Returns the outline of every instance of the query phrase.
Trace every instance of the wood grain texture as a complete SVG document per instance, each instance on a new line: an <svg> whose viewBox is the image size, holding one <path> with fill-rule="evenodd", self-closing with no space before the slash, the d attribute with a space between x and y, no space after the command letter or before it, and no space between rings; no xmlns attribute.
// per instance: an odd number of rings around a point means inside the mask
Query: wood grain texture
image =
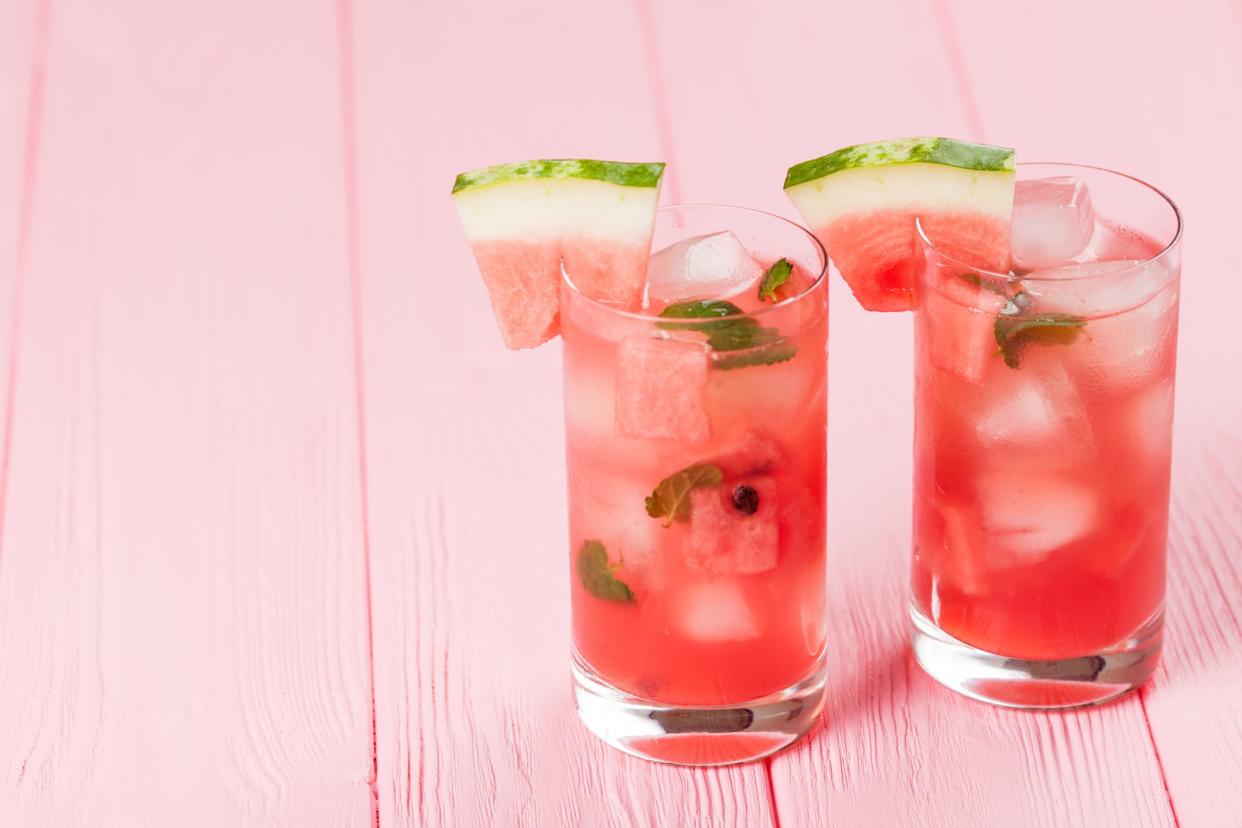
<svg viewBox="0 0 1242 828"><path fill-rule="evenodd" d="M49 15L49 4L35 0L12 0L0 6L0 31L8 34L0 54L0 535L3 531L3 504L7 487L7 459L11 435L9 428L9 403L15 378L13 352L19 333L20 286L26 269L33 193L38 159L38 138L40 133Z"/></svg>
<svg viewBox="0 0 1242 828"><path fill-rule="evenodd" d="M1213 0L1175 7L1150 0L997 5L979 0L677 4L642 0L491 2L160 0L3 0L0 4L0 433L7 433L0 501L0 823L18 825L557 825L1212 826L1232 823L1242 805L1242 643L1242 397L1234 202L1242 181L1227 147L1241 128L1242 4ZM696 771L642 764L601 745L577 724L568 687L569 626L559 345L517 354L503 350L446 192L456 171L499 161L558 155L670 160L664 200L737 202L794 216L779 189L785 166L838 146L886 135L941 133L1016 145L1024 156L1101 163L1150 179L1177 198L1187 216L1170 566L1169 633L1164 664L1141 694L1099 710L1054 715L1007 712L966 701L933 684L910 660L906 640L912 348L909 318L861 312L842 283L833 283L830 418L830 698L826 725L787 755L738 769Z"/></svg>
<svg viewBox="0 0 1242 828"><path fill-rule="evenodd" d="M1165 190L1181 205L1186 223L1181 312L1170 545L1167 637L1162 667L1140 694L1174 809L1182 826L1230 824L1242 807L1242 699L1232 690L1242 679L1242 455L1242 386L1233 379L1242 363L1242 342L1235 334L1242 295L1236 252L1238 220L1231 206L1242 189L1242 172L1210 147L1214 140L1242 131L1242 110L1216 101L1242 77L1242 7L1227 0L1190 4L1175 13L1154 1L1124 2L1091 3L1054 2L1016 12L1011 22L1044 47L1047 57L1020 62L981 25L980 4L963 4L956 15L965 56L991 138L1024 141L1027 157L1072 158L1129 171ZM1085 55L1087 72L1075 61L1056 56ZM1013 89L1032 91L1015 97Z"/></svg>
<svg viewBox="0 0 1242 828"><path fill-rule="evenodd" d="M361 3L354 8L363 315L375 654L378 779L381 825L759 825L770 822L768 785L762 765L703 773L650 765L609 750L579 726L570 698L568 577L559 346L518 353L503 350L448 195L456 171L527 157L593 157L653 160L663 155L640 14L629 2L593 3L589 14L569 1L530 5Z"/></svg>
<svg viewBox="0 0 1242 828"><path fill-rule="evenodd" d="M1136 698L1105 709L1054 717L1002 711L960 699L927 678L909 657L905 617L908 587L912 412L911 324L907 315L865 314L840 282L832 284L829 485L830 671L826 726L806 744L770 761L776 806L781 825L1169 825L1173 821L1140 705ZM705 15L686 5L658 6L657 23L684 189L690 200L731 200L791 213L779 188L785 166L847 144L886 135L978 133L986 118L965 82L962 58L953 56L955 31L937 6L892 3L834 4L830 9L778 8L757 4L730 4L729 14ZM779 60L740 60L721 44L781 44ZM882 31L887 41L884 49L854 33Z"/></svg>
<svg viewBox="0 0 1242 828"><path fill-rule="evenodd" d="M0 815L11 825L368 825L372 823L370 702L358 459L347 276L334 11L330 3L215 4L58 0L53 17L16 386L9 488L0 565Z"/></svg>

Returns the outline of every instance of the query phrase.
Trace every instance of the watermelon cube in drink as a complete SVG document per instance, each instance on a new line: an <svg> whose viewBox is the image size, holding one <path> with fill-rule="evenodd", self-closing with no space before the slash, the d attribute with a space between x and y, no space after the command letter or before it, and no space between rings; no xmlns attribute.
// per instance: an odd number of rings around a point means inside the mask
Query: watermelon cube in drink
<svg viewBox="0 0 1242 828"><path fill-rule="evenodd" d="M1047 708L1099 703L1135 688L1151 674L1159 654L1164 590L1178 296L1180 219L1176 209L1160 192L1123 175L1072 165L1018 165L1016 187L1012 152L940 139L916 139L852 148L792 169L791 198L823 238L865 308L915 310L916 370L912 619L915 655L932 677L968 696L1004 705ZM817 175L802 181L799 167Z"/></svg>

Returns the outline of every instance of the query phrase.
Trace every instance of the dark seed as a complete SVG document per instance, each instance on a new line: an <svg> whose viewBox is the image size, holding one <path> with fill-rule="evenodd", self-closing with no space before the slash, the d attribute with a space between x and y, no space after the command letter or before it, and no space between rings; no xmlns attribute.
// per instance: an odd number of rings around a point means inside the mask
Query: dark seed
<svg viewBox="0 0 1242 828"><path fill-rule="evenodd" d="M744 514L751 515L755 513L759 506L759 496L757 491L753 487L743 484L734 488L732 492L732 503L735 509Z"/></svg>

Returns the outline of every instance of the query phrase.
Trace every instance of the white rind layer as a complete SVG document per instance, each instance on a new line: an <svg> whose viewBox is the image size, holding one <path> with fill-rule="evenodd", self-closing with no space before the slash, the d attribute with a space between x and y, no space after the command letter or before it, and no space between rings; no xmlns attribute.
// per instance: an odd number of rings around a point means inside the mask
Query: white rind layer
<svg viewBox="0 0 1242 828"><path fill-rule="evenodd" d="M565 179L528 179L499 183L485 188L464 190L452 196L469 242L500 240L538 242L569 238L595 238L624 244L645 245L649 243L658 199L658 187L629 187L601 181L569 178Z"/></svg>
<svg viewBox="0 0 1242 828"><path fill-rule="evenodd" d="M787 189L786 193L809 227L819 229L845 216L855 216L886 209L905 209L930 212L956 211L993 216L1008 221L1012 212L1014 177L1013 171L976 171L939 164L917 162L843 170Z"/></svg>

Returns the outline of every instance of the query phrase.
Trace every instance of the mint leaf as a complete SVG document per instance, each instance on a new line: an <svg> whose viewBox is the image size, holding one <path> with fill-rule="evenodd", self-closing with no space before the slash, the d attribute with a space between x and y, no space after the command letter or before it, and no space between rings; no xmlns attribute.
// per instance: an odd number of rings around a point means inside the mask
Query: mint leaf
<svg viewBox="0 0 1242 828"><path fill-rule="evenodd" d="M760 285L758 296L760 301L768 300L777 301L777 290L788 281L792 272L792 264L785 258L781 258L770 267L765 274Z"/></svg>
<svg viewBox="0 0 1242 828"><path fill-rule="evenodd" d="M658 484L650 496L645 498L646 510L651 518L665 518L663 525L667 529L674 521L687 522L691 516L691 502L689 496L692 489L720 485L723 481L723 472L719 467L711 464L697 464L689 467L667 477Z"/></svg>
<svg viewBox="0 0 1242 828"><path fill-rule="evenodd" d="M657 326L663 329L682 329L699 331L706 335L708 344L714 351L731 351L744 350L778 344L786 341L777 329L764 327L751 317L745 316L739 307L728 301L702 301L696 300L671 304L659 314L664 319L685 319L691 321L679 322L658 322Z"/></svg>
<svg viewBox="0 0 1242 828"><path fill-rule="evenodd" d="M760 326L753 318L745 317L736 321L715 323L718 327L708 333L708 344L714 351L735 351L767 346L785 341L777 329Z"/></svg>
<svg viewBox="0 0 1242 828"><path fill-rule="evenodd" d="M1012 369L1019 368L1022 351L1029 342L1044 345L1069 344L1075 341L1086 322L1083 318L1063 313L1044 313L1027 316L1019 316L1007 312L1011 306L1017 307L1014 300L1027 294L1019 293L997 317L994 326L994 335L1006 365Z"/></svg>
<svg viewBox="0 0 1242 828"><path fill-rule="evenodd" d="M674 303L663 309L659 315L663 318L706 319L739 315L743 314L742 309L733 303L726 301L709 301L693 300ZM669 329L703 329L702 324L697 322L685 323L658 322L660 328Z"/></svg>
<svg viewBox="0 0 1242 828"><path fill-rule="evenodd" d="M798 349L782 342L750 351L746 353L730 354L715 360L713 366L718 369L729 370L753 366L768 365L788 361L796 355Z"/></svg>
<svg viewBox="0 0 1242 828"><path fill-rule="evenodd" d="M616 602L633 602L636 598L629 586L614 576L613 569L609 564L606 549L603 543L597 540L585 540L577 555L576 562L577 574L584 588L595 597Z"/></svg>

